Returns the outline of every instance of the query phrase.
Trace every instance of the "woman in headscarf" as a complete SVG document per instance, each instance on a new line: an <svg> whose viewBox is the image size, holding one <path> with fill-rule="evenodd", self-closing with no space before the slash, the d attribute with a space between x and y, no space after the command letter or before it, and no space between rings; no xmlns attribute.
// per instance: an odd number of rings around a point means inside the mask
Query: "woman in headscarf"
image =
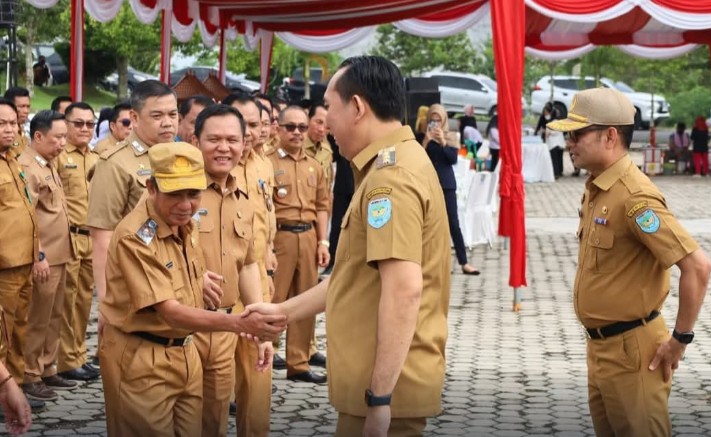
<svg viewBox="0 0 711 437"><path fill-rule="evenodd" d="M708 148L709 136L708 127L703 116L699 116L695 119L695 123L690 136L692 143L692 150L695 175L702 176L707 176L709 172Z"/></svg>
<svg viewBox="0 0 711 437"><path fill-rule="evenodd" d="M447 114L443 106L439 104L433 104L426 113L427 129L423 134L418 134L417 138L425 149L434 166L444 193L450 232L458 262L461 267L463 274L472 275L479 275L480 272L468 263L466 249L458 220L456 190L456 180L454 174L453 165L457 163L459 147L456 135L449 131Z"/></svg>

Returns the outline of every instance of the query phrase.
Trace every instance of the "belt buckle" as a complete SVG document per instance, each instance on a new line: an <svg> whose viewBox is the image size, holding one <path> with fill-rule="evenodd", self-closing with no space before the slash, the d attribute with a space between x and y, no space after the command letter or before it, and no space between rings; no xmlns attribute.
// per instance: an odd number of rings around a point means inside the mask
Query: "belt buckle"
<svg viewBox="0 0 711 437"><path fill-rule="evenodd" d="M191 344L193 340L193 335L191 334L187 336L186 336L184 341L183 343L183 347L187 346Z"/></svg>

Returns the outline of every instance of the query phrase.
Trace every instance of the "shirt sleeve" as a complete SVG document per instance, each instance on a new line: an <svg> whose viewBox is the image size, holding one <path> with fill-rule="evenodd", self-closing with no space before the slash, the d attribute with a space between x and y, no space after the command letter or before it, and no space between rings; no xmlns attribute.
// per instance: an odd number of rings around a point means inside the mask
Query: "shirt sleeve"
<svg viewBox="0 0 711 437"><path fill-rule="evenodd" d="M636 195L627 200L625 207L628 212L626 215L627 223L633 234L659 261L665 268L669 268L691 253L699 248L698 244L679 223L675 216L669 211L662 196Z"/></svg>
<svg viewBox="0 0 711 437"><path fill-rule="evenodd" d="M366 234L366 245L367 249L366 260L371 266L382 260L395 259L411 261L421 265L422 257L422 244L425 203L420 193L426 192L419 185L413 175L397 167L380 168L371 176L360 200Z"/></svg>
<svg viewBox="0 0 711 437"><path fill-rule="evenodd" d="M319 165L317 168L318 175L317 176L317 186L316 207L316 211L329 211L329 187L328 182L322 167Z"/></svg>
<svg viewBox="0 0 711 437"><path fill-rule="evenodd" d="M113 230L123 217L125 208L128 201L128 193L126 188L130 183L130 176L117 165L109 161L101 160L96 165L89 192L89 204L87 218L87 225L98 229Z"/></svg>

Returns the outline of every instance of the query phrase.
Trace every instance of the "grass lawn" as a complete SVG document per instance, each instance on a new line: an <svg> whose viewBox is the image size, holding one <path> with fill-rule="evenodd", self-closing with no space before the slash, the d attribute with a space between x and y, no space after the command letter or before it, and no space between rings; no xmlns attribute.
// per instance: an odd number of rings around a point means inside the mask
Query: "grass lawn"
<svg viewBox="0 0 711 437"><path fill-rule="evenodd" d="M70 95L69 84L47 87L34 87L35 94L31 102L31 111L34 112L44 109L49 109L51 105L52 100L57 97L63 95ZM102 107L111 107L115 105L117 100L116 95L90 86L85 86L84 93L84 101L93 107L97 114Z"/></svg>

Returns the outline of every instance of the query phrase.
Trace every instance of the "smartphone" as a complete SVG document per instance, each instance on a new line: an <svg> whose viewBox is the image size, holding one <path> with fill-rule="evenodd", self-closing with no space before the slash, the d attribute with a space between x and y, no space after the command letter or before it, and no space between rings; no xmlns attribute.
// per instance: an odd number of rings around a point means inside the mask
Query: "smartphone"
<svg viewBox="0 0 711 437"><path fill-rule="evenodd" d="M437 126L437 122L435 121L430 121L428 124L428 128L427 126L428 131L430 131L436 128Z"/></svg>

